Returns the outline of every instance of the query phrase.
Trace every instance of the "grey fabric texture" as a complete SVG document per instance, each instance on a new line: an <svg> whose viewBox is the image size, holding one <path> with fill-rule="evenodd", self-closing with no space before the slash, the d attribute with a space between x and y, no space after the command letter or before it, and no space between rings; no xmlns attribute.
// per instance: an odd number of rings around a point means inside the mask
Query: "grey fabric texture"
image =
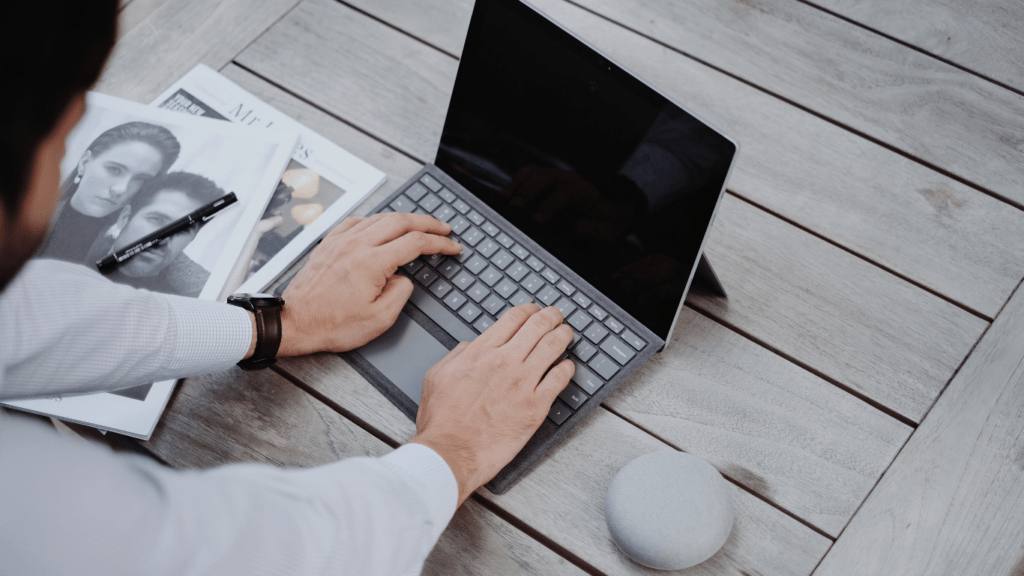
<svg viewBox="0 0 1024 576"><path fill-rule="evenodd" d="M727 540L733 526L734 512L730 486L712 465L693 455L672 451L659 451L642 456L627 464L613 479L606 498L606 520L613 539L624 553L642 565L663 570L677 570L697 565L714 555Z"/></svg>

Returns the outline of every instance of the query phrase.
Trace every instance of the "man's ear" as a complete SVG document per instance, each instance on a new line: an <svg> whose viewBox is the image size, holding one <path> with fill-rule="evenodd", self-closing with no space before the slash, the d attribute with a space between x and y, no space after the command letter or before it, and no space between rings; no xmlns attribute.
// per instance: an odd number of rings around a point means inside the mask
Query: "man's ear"
<svg viewBox="0 0 1024 576"><path fill-rule="evenodd" d="M88 164L92 161L93 157L91 150L87 150L82 156L77 166L76 171L77 169L76 182L84 173L85 169Z"/></svg>

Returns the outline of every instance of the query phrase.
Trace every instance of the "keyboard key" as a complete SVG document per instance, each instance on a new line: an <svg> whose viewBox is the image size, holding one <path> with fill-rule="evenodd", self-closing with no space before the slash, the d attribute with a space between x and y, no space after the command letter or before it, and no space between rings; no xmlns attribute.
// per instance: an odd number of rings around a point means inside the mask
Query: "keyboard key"
<svg viewBox="0 0 1024 576"><path fill-rule="evenodd" d="M476 330L481 333L485 332L488 328L494 324L494 321L485 315L481 315L477 321L472 325Z"/></svg>
<svg viewBox="0 0 1024 576"><path fill-rule="evenodd" d="M591 315L595 317L597 321L603 321L607 317L607 313L602 309L596 305L595 305L589 309Z"/></svg>
<svg viewBox="0 0 1024 576"><path fill-rule="evenodd" d="M620 364L624 365L635 356L635 351L615 336L610 336L602 342L600 346L601 350L608 354Z"/></svg>
<svg viewBox="0 0 1024 576"><path fill-rule="evenodd" d="M505 302L495 294L491 294L482 304L483 309L492 315L497 316L505 306Z"/></svg>
<svg viewBox="0 0 1024 576"><path fill-rule="evenodd" d="M524 276L529 272L528 268L519 262L515 262L506 269L505 268L505 273L510 277L517 282L521 281Z"/></svg>
<svg viewBox="0 0 1024 576"><path fill-rule="evenodd" d="M514 240L502 231L496 238L499 243L506 248L510 248L514 244Z"/></svg>
<svg viewBox="0 0 1024 576"><path fill-rule="evenodd" d="M564 390L557 397L567 404L568 407L574 410L578 409L589 397L577 386L570 382Z"/></svg>
<svg viewBox="0 0 1024 576"><path fill-rule="evenodd" d="M519 306L523 304L533 302L533 298L526 292L520 289L508 302L513 306Z"/></svg>
<svg viewBox="0 0 1024 576"><path fill-rule="evenodd" d="M515 258L508 252L504 250L500 250L491 258L491 262L500 269L503 270L515 261Z"/></svg>
<svg viewBox="0 0 1024 576"><path fill-rule="evenodd" d="M466 214L470 210L470 206L460 199L458 199L452 202L452 206L461 214Z"/></svg>
<svg viewBox="0 0 1024 576"><path fill-rule="evenodd" d="M452 291L444 300L444 302L451 310L457 310L464 304L468 301L468 298L462 294L456 291Z"/></svg>
<svg viewBox="0 0 1024 576"><path fill-rule="evenodd" d="M417 307L457 341L471 341L478 337L476 333L466 325L442 303L436 300L420 287L415 285L409 301ZM455 291L451 291L445 301L454 295L458 296L462 301L454 306L456 308L467 300L465 296Z"/></svg>
<svg viewBox="0 0 1024 576"><path fill-rule="evenodd" d="M458 262L463 263L471 257L475 252L474 250L463 244L462 249L460 253L454 257Z"/></svg>
<svg viewBox="0 0 1024 576"><path fill-rule="evenodd" d="M485 222L481 227L488 235L493 236L497 235L500 231L497 226L489 222Z"/></svg>
<svg viewBox="0 0 1024 576"><path fill-rule="evenodd" d="M454 202L458 199L455 194L446 188L443 188L438 194L444 201L450 203Z"/></svg>
<svg viewBox="0 0 1024 576"><path fill-rule="evenodd" d="M537 298L547 306L552 305L558 298L560 294L553 286L546 286L537 293Z"/></svg>
<svg viewBox="0 0 1024 576"><path fill-rule="evenodd" d="M464 245L467 244L470 246L476 246L485 236L480 230L475 227L470 227L461 237Z"/></svg>
<svg viewBox="0 0 1024 576"><path fill-rule="evenodd" d="M483 282L490 287L493 287L497 282L503 278L503 276L497 268L493 266L489 266L488 268L478 275Z"/></svg>
<svg viewBox="0 0 1024 576"><path fill-rule="evenodd" d="M584 309L589 308L593 301L581 292L577 292L573 297L573 301L580 305Z"/></svg>
<svg viewBox="0 0 1024 576"><path fill-rule="evenodd" d="M641 339L636 335L627 329L620 335L623 340L628 343L634 348L638 351L642 350L646 346L646 342Z"/></svg>
<svg viewBox="0 0 1024 576"><path fill-rule="evenodd" d="M613 332L617 334L623 330L624 326L615 319L610 317L605 321L605 325Z"/></svg>
<svg viewBox="0 0 1024 576"><path fill-rule="evenodd" d="M570 343L570 348L571 348L577 345L582 338L581 334L578 332L574 331L573 334L573 339L571 345Z"/></svg>
<svg viewBox="0 0 1024 576"><path fill-rule="evenodd" d="M568 318L568 323L578 331L581 332L592 322L592 318L583 311L580 310L575 312L572 316Z"/></svg>
<svg viewBox="0 0 1024 576"><path fill-rule="evenodd" d="M560 425L571 415L572 411L564 403L559 400L556 400L549 411L548 418L553 421L556 425Z"/></svg>
<svg viewBox="0 0 1024 576"><path fill-rule="evenodd" d="M468 303L457 313L467 322L472 323L483 312L472 303Z"/></svg>
<svg viewBox="0 0 1024 576"><path fill-rule="evenodd" d="M536 273L531 273L526 279L521 282L522 287L531 294L536 294L538 290L545 285L544 281Z"/></svg>
<svg viewBox="0 0 1024 576"><path fill-rule="evenodd" d="M494 288L495 293L496 293L503 298L507 299L517 290L518 286L508 278L503 278Z"/></svg>
<svg viewBox="0 0 1024 576"><path fill-rule="evenodd" d="M512 252L518 257L523 260L530 258L530 253L524 248L520 245L516 244L512 249Z"/></svg>
<svg viewBox="0 0 1024 576"><path fill-rule="evenodd" d="M555 284L559 281L560 277L557 273L555 273L552 269L548 268L541 273L542 277L544 277L549 283Z"/></svg>
<svg viewBox="0 0 1024 576"><path fill-rule="evenodd" d="M434 210L432 214L434 217L442 222L448 222L456 213L453 208L452 208L446 204L443 204L435 210Z"/></svg>
<svg viewBox="0 0 1024 576"><path fill-rule="evenodd" d="M594 394L600 389L604 382L599 378L579 361L573 360L576 368L571 381L581 387L584 391L590 395Z"/></svg>
<svg viewBox="0 0 1024 576"><path fill-rule="evenodd" d="M478 226L484 223L485 221L484 217L474 210L470 212L467 216L468 219Z"/></svg>
<svg viewBox="0 0 1024 576"><path fill-rule="evenodd" d="M439 280L429 287L429 291L437 297L440 298L444 298L446 294L452 290L452 286L443 280Z"/></svg>
<svg viewBox="0 0 1024 576"><path fill-rule="evenodd" d="M450 279L462 268L456 261L451 258L446 258L437 268L439 273L446 278Z"/></svg>
<svg viewBox="0 0 1024 576"><path fill-rule="evenodd" d="M461 290L465 291L475 282L475 278L467 271L463 270L456 275L452 280L452 283Z"/></svg>
<svg viewBox="0 0 1024 576"><path fill-rule="evenodd" d="M425 255L422 257L424 261L432 267L436 267L445 259L445 255L441 254L432 254L430 255Z"/></svg>
<svg viewBox="0 0 1024 576"><path fill-rule="evenodd" d="M385 207L378 212L380 213L394 213L395 211L389 207Z"/></svg>
<svg viewBox="0 0 1024 576"><path fill-rule="evenodd" d="M530 257L526 259L526 263L532 268L536 271L540 271L544 268L544 264L540 260L534 256L530 256Z"/></svg>
<svg viewBox="0 0 1024 576"><path fill-rule="evenodd" d="M478 303L490 294L490 290L485 285L478 281L468 290L466 292L470 299Z"/></svg>
<svg viewBox="0 0 1024 576"><path fill-rule="evenodd" d="M421 207L429 212L432 212L438 208L443 202L435 195L429 192L425 197L418 201L418 202Z"/></svg>
<svg viewBox="0 0 1024 576"><path fill-rule="evenodd" d="M585 362L589 361L598 351L596 347L585 340L582 340L573 350L573 354Z"/></svg>
<svg viewBox="0 0 1024 576"><path fill-rule="evenodd" d="M414 215L415 214L420 215L430 215L427 211L418 206L413 210Z"/></svg>
<svg viewBox="0 0 1024 576"><path fill-rule="evenodd" d="M400 212L411 213L416 207L412 200L401 194L388 205L395 211Z"/></svg>
<svg viewBox="0 0 1024 576"><path fill-rule="evenodd" d="M423 266L415 275L416 280L425 286L429 286L432 282L438 278L438 273L428 266Z"/></svg>
<svg viewBox="0 0 1024 576"><path fill-rule="evenodd" d="M562 297L553 305L559 309L563 316L563 318L569 318L572 313L577 309L576 305L571 302L568 298Z"/></svg>
<svg viewBox="0 0 1024 576"><path fill-rule="evenodd" d="M428 174L424 174L420 180L424 185L432 190L432 191L437 192L442 186L435 178Z"/></svg>
<svg viewBox="0 0 1024 576"><path fill-rule="evenodd" d="M590 340L595 343L600 343L610 332L600 324L595 322L583 334Z"/></svg>
<svg viewBox="0 0 1024 576"><path fill-rule="evenodd" d="M415 183L405 191L405 195L409 197L414 201L420 200L423 196L427 194L428 192L427 188L423 185L419 183Z"/></svg>
<svg viewBox="0 0 1024 576"><path fill-rule="evenodd" d="M488 266L488 262L478 254L472 257L465 264L466 269L475 275L480 273L484 268Z"/></svg>
<svg viewBox="0 0 1024 576"><path fill-rule="evenodd" d="M604 354L598 353L588 364L596 373L606 380L612 378L619 369L618 365L606 356Z"/></svg>
<svg viewBox="0 0 1024 576"><path fill-rule="evenodd" d="M452 228L452 233L461 235L471 224L467 219L460 215L459 215L448 222Z"/></svg>
<svg viewBox="0 0 1024 576"><path fill-rule="evenodd" d="M485 258L489 258L498 250L499 246L497 243L490 239L486 239L481 242L475 247L481 255L482 254Z"/></svg>
<svg viewBox="0 0 1024 576"><path fill-rule="evenodd" d="M425 264L419 259L417 259L402 266L403 270L410 274L414 274Z"/></svg>
<svg viewBox="0 0 1024 576"><path fill-rule="evenodd" d="M576 288L563 279L562 281L557 283L557 288L561 291L567 296L572 296L573 293L576 292Z"/></svg>

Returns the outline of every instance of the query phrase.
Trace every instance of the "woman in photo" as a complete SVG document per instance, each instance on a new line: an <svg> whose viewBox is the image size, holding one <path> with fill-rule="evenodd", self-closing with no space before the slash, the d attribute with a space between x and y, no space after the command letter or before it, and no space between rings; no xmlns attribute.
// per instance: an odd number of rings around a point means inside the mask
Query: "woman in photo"
<svg viewBox="0 0 1024 576"><path fill-rule="evenodd" d="M166 127L142 122L130 122L106 130L95 139L81 157L75 169L62 186L62 203L48 239L41 253L43 257L54 258L88 265L86 258L93 239L106 233L118 221L126 222L130 214L129 202L145 182L165 173L176 160L180 152L180 143Z"/></svg>

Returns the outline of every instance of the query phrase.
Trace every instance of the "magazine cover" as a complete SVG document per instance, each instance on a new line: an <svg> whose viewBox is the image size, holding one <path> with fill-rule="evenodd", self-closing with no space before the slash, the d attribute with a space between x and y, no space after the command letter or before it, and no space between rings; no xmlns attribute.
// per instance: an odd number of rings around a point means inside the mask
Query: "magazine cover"
<svg viewBox="0 0 1024 576"><path fill-rule="evenodd" d="M384 182L387 175L257 98L211 68L200 63L150 104L165 109L257 127L270 128L284 126L299 132L299 142L267 208L253 233L228 283L228 292L261 292L371 193Z"/></svg>
<svg viewBox="0 0 1024 576"><path fill-rule="evenodd" d="M50 233L37 257L68 261L96 270L97 261L232 191L239 199L207 222L190 227L127 260L105 275L112 281L157 292L218 300L235 264L265 210L297 141L297 133L284 127L270 131L195 118L96 93L88 93L86 113L68 137L61 169L61 198ZM176 382L167 381L106 393L12 401L3 405L145 439L150 436Z"/></svg>

